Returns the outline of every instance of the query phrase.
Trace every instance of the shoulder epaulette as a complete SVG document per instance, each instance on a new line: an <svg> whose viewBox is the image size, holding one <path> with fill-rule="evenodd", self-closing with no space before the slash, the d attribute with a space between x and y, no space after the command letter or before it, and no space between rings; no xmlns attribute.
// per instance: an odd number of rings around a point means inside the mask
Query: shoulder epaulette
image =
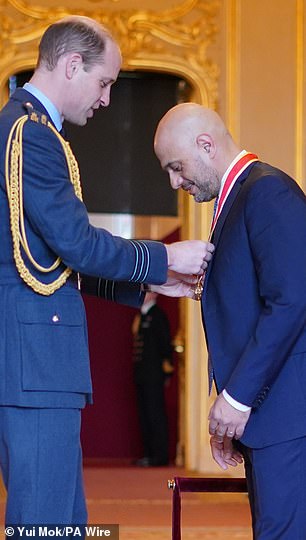
<svg viewBox="0 0 306 540"><path fill-rule="evenodd" d="M31 102L24 102L23 105L27 112L29 120L33 121L34 122L39 123L43 125L48 125L48 120L47 116L39 111L35 110Z"/></svg>

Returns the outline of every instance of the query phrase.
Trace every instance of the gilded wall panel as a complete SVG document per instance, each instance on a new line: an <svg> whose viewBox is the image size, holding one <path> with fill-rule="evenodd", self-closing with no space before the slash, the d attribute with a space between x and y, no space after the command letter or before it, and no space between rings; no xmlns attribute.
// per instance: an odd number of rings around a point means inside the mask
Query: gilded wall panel
<svg viewBox="0 0 306 540"><path fill-rule="evenodd" d="M68 14L77 13L93 17L110 28L120 44L124 59L123 68L129 70L154 70L172 73L182 76L190 82L194 90L194 99L214 107L217 99L217 66L209 60L207 50L216 33L215 16L219 4L219 0L187 0L181 2L148 0L140 10L140 1L115 0L99 1L91 0L75 1L67 0L61 5L51 1L45 1L40 3L20 0L0 0L0 13L1 17L0 28L0 97L2 104L7 98L6 82L9 75L20 70L35 67L37 44L42 33L49 24Z"/></svg>

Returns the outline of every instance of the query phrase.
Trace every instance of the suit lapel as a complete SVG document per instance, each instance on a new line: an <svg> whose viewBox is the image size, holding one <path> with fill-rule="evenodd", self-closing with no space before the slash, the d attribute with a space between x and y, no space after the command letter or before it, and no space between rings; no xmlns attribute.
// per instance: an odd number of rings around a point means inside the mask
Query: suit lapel
<svg viewBox="0 0 306 540"><path fill-rule="evenodd" d="M241 188L243 184L247 179L253 167L257 162L250 164L236 181L225 203L214 230L211 241L214 245L216 250L218 245L221 234L228 215L231 209L234 202L239 194ZM209 265L205 275L203 295L202 294L202 299L205 298L205 294L210 273L213 267L213 258Z"/></svg>
<svg viewBox="0 0 306 540"><path fill-rule="evenodd" d="M222 230L227 217L234 202L241 188L241 182L239 178L235 183L225 203L221 213L216 224L214 232L213 231L212 241L216 249L220 236Z"/></svg>

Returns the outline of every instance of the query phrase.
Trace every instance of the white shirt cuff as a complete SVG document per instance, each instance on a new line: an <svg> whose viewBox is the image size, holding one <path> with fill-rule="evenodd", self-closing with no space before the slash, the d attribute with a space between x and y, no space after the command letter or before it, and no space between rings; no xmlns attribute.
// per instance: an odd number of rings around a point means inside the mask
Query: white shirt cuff
<svg viewBox="0 0 306 540"><path fill-rule="evenodd" d="M222 392L222 394L226 401L232 406L236 409L242 412L246 412L252 409L250 407L243 404L242 404L231 397L225 389Z"/></svg>

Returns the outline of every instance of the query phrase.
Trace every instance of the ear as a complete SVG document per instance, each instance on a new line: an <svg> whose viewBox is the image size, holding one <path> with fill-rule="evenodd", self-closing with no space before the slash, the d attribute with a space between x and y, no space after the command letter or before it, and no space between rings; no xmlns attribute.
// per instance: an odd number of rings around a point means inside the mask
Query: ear
<svg viewBox="0 0 306 540"><path fill-rule="evenodd" d="M203 134L198 135L196 139L196 141L198 149L206 154L209 154L209 157L212 158L214 157L216 150L216 148L214 142L212 138L209 134L205 133L201 133Z"/></svg>
<svg viewBox="0 0 306 540"><path fill-rule="evenodd" d="M79 70L83 68L83 63L82 56L78 53L71 53L66 56L66 66L65 64L66 72L66 76L68 79L72 79L79 71Z"/></svg>

